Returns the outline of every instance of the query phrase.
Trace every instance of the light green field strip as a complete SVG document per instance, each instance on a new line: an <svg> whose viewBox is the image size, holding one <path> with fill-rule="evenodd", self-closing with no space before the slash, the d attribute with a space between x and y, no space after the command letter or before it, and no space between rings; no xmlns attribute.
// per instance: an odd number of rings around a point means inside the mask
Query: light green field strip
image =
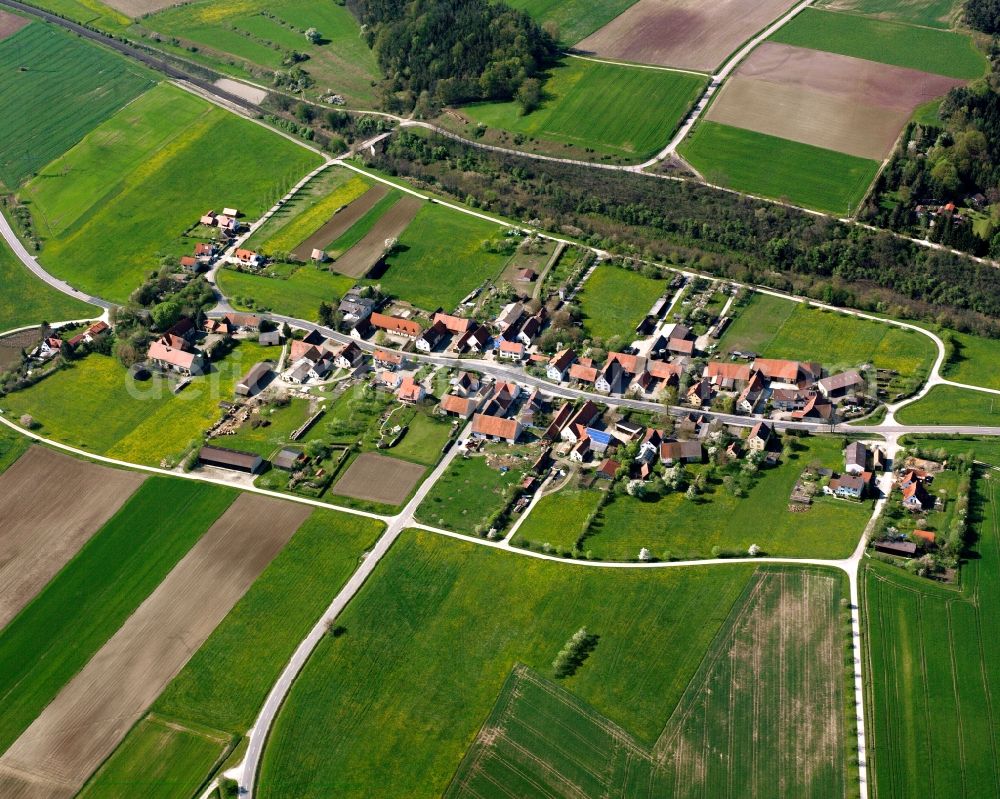
<svg viewBox="0 0 1000 799"><path fill-rule="evenodd" d="M548 23L556 26L559 40L565 44L570 45L577 43L606 24L632 6L637 0L510 0L509 5L524 11L541 23Z"/></svg>
<svg viewBox="0 0 1000 799"><path fill-rule="evenodd" d="M966 389L945 385L934 386L921 400L900 409L895 416L897 422L906 425L961 425L991 427L1000 427L1000 395Z"/></svg>
<svg viewBox="0 0 1000 799"><path fill-rule="evenodd" d="M879 20L856 15L807 8L770 37L771 41L831 52L962 79L972 79L983 75L988 65L986 59L974 46L968 35Z"/></svg>

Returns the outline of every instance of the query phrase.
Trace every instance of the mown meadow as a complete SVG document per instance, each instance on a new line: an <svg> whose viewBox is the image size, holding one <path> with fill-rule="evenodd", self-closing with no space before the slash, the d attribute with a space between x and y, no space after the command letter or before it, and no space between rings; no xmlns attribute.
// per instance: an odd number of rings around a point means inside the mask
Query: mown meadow
<svg viewBox="0 0 1000 799"><path fill-rule="evenodd" d="M23 266L5 242L0 241L0 286L4 287L0 295L0 332L25 326L38 324L43 321L54 322L89 318L99 315L100 309L62 294L36 278Z"/></svg>

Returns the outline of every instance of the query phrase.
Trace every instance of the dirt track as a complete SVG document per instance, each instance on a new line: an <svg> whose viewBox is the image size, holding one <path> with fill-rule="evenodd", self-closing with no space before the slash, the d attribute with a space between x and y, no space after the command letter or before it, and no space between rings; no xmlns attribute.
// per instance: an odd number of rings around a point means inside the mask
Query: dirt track
<svg viewBox="0 0 1000 799"><path fill-rule="evenodd" d="M0 476L0 628L4 627L52 578L120 507L145 479L139 473L114 469L82 461L35 445Z"/></svg>
<svg viewBox="0 0 1000 799"><path fill-rule="evenodd" d="M243 493L125 623L0 759L0 795L6 799L53 799L72 796L115 747L292 536L312 510L307 506Z"/></svg>
<svg viewBox="0 0 1000 799"><path fill-rule="evenodd" d="M345 473L331 489L335 494L392 505L402 504L427 469L422 466L375 453L362 453L351 465Z"/></svg>
<svg viewBox="0 0 1000 799"><path fill-rule="evenodd" d="M0 41L12 35L27 25L30 21L29 19L7 12L0 10Z"/></svg>
<svg viewBox="0 0 1000 799"><path fill-rule="evenodd" d="M352 277L363 277L373 268L384 251L386 239L398 238L403 232L423 205L424 201L408 194L394 204L378 221L372 229L361 240L334 262L332 267L334 271Z"/></svg>
<svg viewBox="0 0 1000 799"><path fill-rule="evenodd" d="M706 117L710 120L879 161L888 154L900 132L918 105L943 94L963 81L840 55L767 42L756 49L725 86Z"/></svg>
<svg viewBox="0 0 1000 799"><path fill-rule="evenodd" d="M292 251L292 256L301 261L308 261L314 249L325 249L359 220L383 197L389 192L385 184L376 184L355 200L339 210L318 230L312 234Z"/></svg>
<svg viewBox="0 0 1000 799"><path fill-rule="evenodd" d="M717 0L710 4L701 0L640 0L623 13L576 45L576 50L614 59L707 72L715 70L737 47L778 17L793 4L790 0Z"/></svg>

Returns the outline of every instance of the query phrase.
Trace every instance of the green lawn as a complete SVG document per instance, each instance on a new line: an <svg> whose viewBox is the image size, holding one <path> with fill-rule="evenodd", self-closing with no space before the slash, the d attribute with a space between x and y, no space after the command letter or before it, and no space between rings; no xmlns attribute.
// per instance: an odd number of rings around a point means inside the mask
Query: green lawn
<svg viewBox="0 0 1000 799"><path fill-rule="evenodd" d="M348 171L332 170L337 182L333 190L314 203L305 208L280 229L271 234L260 245L267 253L282 252L290 252L325 224L337 211L362 195L370 188L371 182L364 178Z"/></svg>
<svg viewBox="0 0 1000 799"><path fill-rule="evenodd" d="M629 8L637 0L510 0L509 5L524 11L543 24L550 23L557 26L559 40L566 45L572 45L580 41L606 24Z"/></svg>
<svg viewBox="0 0 1000 799"><path fill-rule="evenodd" d="M0 240L0 286L4 287L0 295L0 332L46 321L52 322L95 317L100 314L100 309L69 297L57 291L33 276L20 262L5 242Z"/></svg>
<svg viewBox="0 0 1000 799"><path fill-rule="evenodd" d="M501 230L498 225L431 203L421 208L399 239L398 247L387 260L388 269L377 281L385 292L408 301L421 308L432 310L442 307L449 312L470 292L489 278L496 278L502 271L509 256L487 252L482 246L482 242L499 234Z"/></svg>
<svg viewBox="0 0 1000 799"><path fill-rule="evenodd" d="M572 551L579 537L586 531L591 514L596 511L599 503L604 494L598 490L574 489L567 488L548 495L541 499L518 530L513 543L530 542L535 545L549 545L559 551Z"/></svg>
<svg viewBox="0 0 1000 799"><path fill-rule="evenodd" d="M939 586L870 560L862 570L862 603L867 629L864 664L868 672L868 738L878 797L997 795L1000 791L1000 773L994 753L1000 744L997 704L1000 699L1000 676L994 666L1000 658L1000 554L996 475L977 478L972 518L980 522L977 555L962 566L962 591Z"/></svg>
<svg viewBox="0 0 1000 799"><path fill-rule="evenodd" d="M956 346L956 357L946 364L942 371L943 376L955 381L989 388L1000 389L1000 370L997 366L1000 362L1000 340L984 338L955 332L950 332Z"/></svg>
<svg viewBox="0 0 1000 799"><path fill-rule="evenodd" d="M174 799L193 795L229 746L229 739L180 726L175 720L163 720L156 717L146 717L134 728L123 743L93 777L78 795L79 799L111 799L140 793L147 799Z"/></svg>
<svg viewBox="0 0 1000 799"><path fill-rule="evenodd" d="M950 28L957 10L962 4L953 0L825 0L820 5L829 6L831 10L840 10L863 14L884 19L946 29Z"/></svg>
<svg viewBox="0 0 1000 799"><path fill-rule="evenodd" d="M24 451L26 451L31 444L31 440L11 430L5 426L0 426L0 474L4 471L17 460Z"/></svg>
<svg viewBox="0 0 1000 799"><path fill-rule="evenodd" d="M608 64L568 57L551 69L543 85L544 101L540 108L525 116L518 102L480 104L463 107L463 113L485 125L561 144L568 144L631 159L643 159L655 153L665 145L706 84L705 78L691 74Z"/></svg>
<svg viewBox="0 0 1000 799"><path fill-rule="evenodd" d="M212 374L194 378L189 386L175 396L167 381L157 377L145 382L135 382L116 359L94 354L24 390L13 393L0 400L0 406L14 417L30 412L40 425L41 434L89 451L143 464L159 465L162 459L175 459L220 416L219 400L232 400L234 386L254 363L276 356L276 350L243 341L225 361L214 365Z"/></svg>
<svg viewBox="0 0 1000 799"><path fill-rule="evenodd" d="M773 35L769 40L791 45L825 51L962 79L973 79L983 75L987 67L987 60L975 47L970 37L964 34L914 26L860 16L807 8Z"/></svg>
<svg viewBox="0 0 1000 799"><path fill-rule="evenodd" d="M639 273L610 265L601 265L593 272L577 296L583 317L582 324L588 335L605 341L614 337L621 337L630 342L635 334L635 328L644 318L654 303L669 288L665 281L645 277Z"/></svg>
<svg viewBox="0 0 1000 799"><path fill-rule="evenodd" d="M309 401L301 399L292 399L288 406L276 408L260 417L270 422L267 426L253 427L249 424L243 424L234 435L225 437L220 443L228 448L256 453L268 460L280 447L288 443L290 435L306 421L309 415Z"/></svg>
<svg viewBox="0 0 1000 799"><path fill-rule="evenodd" d="M931 338L920 333L891 325L824 310L771 295L755 293L747 306L741 309L719 342L719 352L752 351L766 357L821 362L831 373L869 363L880 369L894 370L900 373L899 383L922 381L927 375L936 355L936 348Z"/></svg>
<svg viewBox="0 0 1000 799"><path fill-rule="evenodd" d="M318 310L321 302L335 303L355 285L356 280L313 265L303 265L286 277L268 277L222 269L218 274L218 282L221 289L233 302L235 306L248 310L266 310L302 319L318 322Z"/></svg>
<svg viewBox="0 0 1000 799"><path fill-rule="evenodd" d="M943 385L933 387L924 398L899 410L895 418L898 423L910 425L962 425L1000 427L1000 395Z"/></svg>
<svg viewBox="0 0 1000 799"><path fill-rule="evenodd" d="M258 125L219 109L173 86L163 85L128 107L92 133L34 183L47 183L34 198L43 217L72 218L72 223L47 239L41 258L48 268L74 285L114 300L125 300L147 272L158 267L159 258L208 208L237 207L251 220L260 215L294 183L318 163L319 157ZM253 169L240 169L231 159L234 146L253 163ZM97 191L98 175L77 183L74 175L96 173L105 181ZM128 120L146 117L146 122L134 127ZM57 196L58 214L47 205ZM136 163L135 168L119 171L124 163ZM116 153L109 158L106 153L109 147ZM164 130L171 131L164 143Z"/></svg>
<svg viewBox="0 0 1000 799"><path fill-rule="evenodd" d="M0 702L5 710L0 716L0 751L8 747L68 681L113 634L234 500L236 492L218 486L153 476L149 478L46 587L0 632Z"/></svg>
<svg viewBox="0 0 1000 799"><path fill-rule="evenodd" d="M324 640L311 658L282 708L265 754L259 790L262 799L391 796L440 797L495 700L503 682L518 661L547 674L559 647L582 625L601 638L578 674L563 681L565 687L641 740L654 741L752 572L749 566L674 569L638 574L634 571L573 568L410 531L399 540L339 620L345 634Z"/></svg>
<svg viewBox="0 0 1000 799"><path fill-rule="evenodd" d="M488 465L484 457L456 458L434 485L417 510L417 517L424 523L463 533L472 534L480 532L477 528L484 524L495 511L501 508L523 478L523 471L514 468L504 474Z"/></svg>
<svg viewBox="0 0 1000 799"><path fill-rule="evenodd" d="M741 498L734 497L718 484L698 502L690 501L680 492L639 500L623 494L602 509L582 547L596 558L619 560L636 559L641 548L648 548L656 558L709 557L714 546L744 554L753 543L772 556L828 558L848 557L856 545L872 512L872 502L859 503L818 496L808 511L795 513L788 511L789 494L802 471L815 461L833 469L843 469L842 438L809 437L795 440L802 447L789 455L783 455L780 466L759 471L757 483Z"/></svg>
<svg viewBox="0 0 1000 799"><path fill-rule="evenodd" d="M879 168L879 162L730 126L703 120L681 145L680 152L708 181L748 193L769 197L805 207L836 214L845 214L856 210Z"/></svg>
<svg viewBox="0 0 1000 799"><path fill-rule="evenodd" d="M194 44L198 49L197 57L222 69L260 82L259 70L284 70L282 62L290 51L302 52L309 59L302 65L315 81L314 93L336 92L346 96L351 107L373 104L375 99L372 84L380 75L374 55L361 35L359 24L347 7L334 3L317 3L307 0L199 0L182 7L172 7L139 21L135 29L156 32L168 38L178 37L181 47ZM303 35L310 26L318 29L324 39L314 46ZM192 54L167 42L160 44L190 58Z"/></svg>
<svg viewBox="0 0 1000 799"><path fill-rule="evenodd" d="M133 98L155 84L152 76L136 64L110 51L41 22L33 22L13 35L0 41L0 115L4 119L0 140L0 182L12 189L34 172L67 150Z"/></svg>
<svg viewBox="0 0 1000 799"><path fill-rule="evenodd" d="M382 453L398 458L430 466L435 465L440 458L442 449L450 437L453 428L452 423L419 411L409 416L408 430L402 441L396 446Z"/></svg>

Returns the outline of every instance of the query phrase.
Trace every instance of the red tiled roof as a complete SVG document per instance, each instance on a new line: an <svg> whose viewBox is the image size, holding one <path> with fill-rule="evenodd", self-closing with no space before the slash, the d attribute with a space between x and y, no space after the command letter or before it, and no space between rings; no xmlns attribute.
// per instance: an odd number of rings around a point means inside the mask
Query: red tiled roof
<svg viewBox="0 0 1000 799"><path fill-rule="evenodd" d="M460 334L464 333L468 330L476 323L472 320L438 312L433 316L433 323L442 322L448 331L454 334Z"/></svg>
<svg viewBox="0 0 1000 799"><path fill-rule="evenodd" d="M598 374L598 370L590 366L584 366L580 364L572 364L569 371L569 376L573 379L591 383L595 382Z"/></svg>
<svg viewBox="0 0 1000 799"><path fill-rule="evenodd" d="M407 336L416 337L420 336L422 332L421 326L415 321L374 312L371 316L370 321L373 326L387 331L400 333Z"/></svg>
<svg viewBox="0 0 1000 799"><path fill-rule="evenodd" d="M751 373L751 365L743 363L735 363L719 361L712 361L707 364L705 376L711 379L723 380L746 381L750 379Z"/></svg>
<svg viewBox="0 0 1000 799"><path fill-rule="evenodd" d="M510 419L482 414L475 414L473 418L472 432L476 434L513 440L519 435L520 427L516 419Z"/></svg>
<svg viewBox="0 0 1000 799"><path fill-rule="evenodd" d="M190 370L198 355L194 353L187 352L167 346L160 341L153 341L150 346L148 352L148 359L159 361Z"/></svg>

